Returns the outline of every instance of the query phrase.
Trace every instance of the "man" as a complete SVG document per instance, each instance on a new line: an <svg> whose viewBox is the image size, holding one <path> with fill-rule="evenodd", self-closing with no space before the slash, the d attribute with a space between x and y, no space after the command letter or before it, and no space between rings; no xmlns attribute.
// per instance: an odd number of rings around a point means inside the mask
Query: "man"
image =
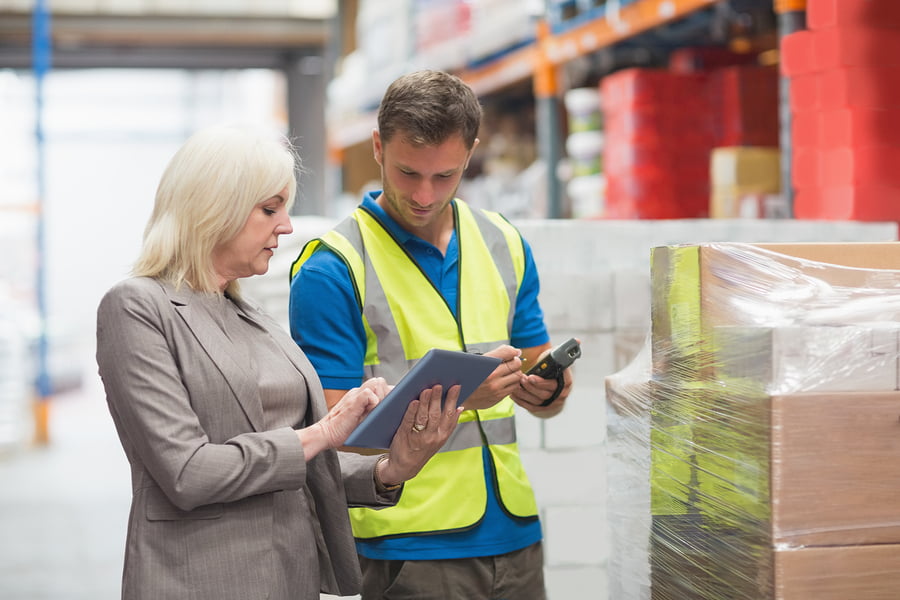
<svg viewBox="0 0 900 600"><path fill-rule="evenodd" d="M290 300L290 330L319 373L329 405L368 376L384 376L392 385L432 347L483 353L501 358L503 362L467 400L455 434L404 489L397 506L381 510L350 508L363 575L363 599L544 599L542 536L536 503L515 443L515 404L543 419L560 413L573 381L567 368L563 383L525 375L522 367L534 364L551 346L538 299L539 281L530 248L512 225L496 213L472 209L454 196L476 146L482 108L472 90L456 77L439 71L421 71L402 76L388 87L378 112L378 129L373 132L374 158L381 168L383 191L367 193L359 207L333 230L306 245L293 266ZM552 404L541 405L558 393Z"/></svg>

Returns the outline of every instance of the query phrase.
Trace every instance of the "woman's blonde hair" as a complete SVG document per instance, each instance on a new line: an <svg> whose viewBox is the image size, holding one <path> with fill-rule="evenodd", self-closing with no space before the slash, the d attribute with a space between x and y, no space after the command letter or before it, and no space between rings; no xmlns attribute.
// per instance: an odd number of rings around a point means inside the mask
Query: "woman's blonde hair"
<svg viewBox="0 0 900 600"><path fill-rule="evenodd" d="M230 126L218 126L199 131L190 137L171 159L162 176L156 194L154 208L145 229L141 253L133 269L133 275L158 278L178 287L185 284L198 291L219 292L211 253L217 245L230 239L242 229L252 210L259 202L279 194L287 187L286 209L290 210L295 198L299 159L294 148L287 139L258 129ZM224 292L239 296L239 285L233 280Z"/></svg>

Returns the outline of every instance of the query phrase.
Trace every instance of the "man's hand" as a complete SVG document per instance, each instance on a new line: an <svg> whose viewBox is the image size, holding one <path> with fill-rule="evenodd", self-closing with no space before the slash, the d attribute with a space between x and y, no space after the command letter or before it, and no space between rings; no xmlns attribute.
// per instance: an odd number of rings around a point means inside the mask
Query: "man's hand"
<svg viewBox="0 0 900 600"><path fill-rule="evenodd" d="M564 406L565 400L570 393L573 382L571 366L563 371L564 386L558 397L550 404L546 406L540 406L545 401L556 391L558 383L556 379L545 379L537 375L528 375L524 377L518 389L512 393L511 397L515 403L540 418L547 418L552 417L560 413Z"/></svg>
<svg viewBox="0 0 900 600"><path fill-rule="evenodd" d="M540 418L549 418L558 414L563 410L565 401L571 390L573 383L573 376L571 366L563 371L564 385L557 398L547 406L540 405L550 398L557 389L558 383L556 379L546 379L538 375L524 375L518 388L510 394L515 403ZM527 365L539 364L542 358L552 350L552 346L548 343L543 346L524 349L523 352L527 358Z"/></svg>
<svg viewBox="0 0 900 600"><path fill-rule="evenodd" d="M502 359L502 361L488 377L469 397L463 405L466 410L490 408L519 388L520 383L525 377L522 368L523 362L521 358L522 351L509 345L502 345L495 349L484 354Z"/></svg>

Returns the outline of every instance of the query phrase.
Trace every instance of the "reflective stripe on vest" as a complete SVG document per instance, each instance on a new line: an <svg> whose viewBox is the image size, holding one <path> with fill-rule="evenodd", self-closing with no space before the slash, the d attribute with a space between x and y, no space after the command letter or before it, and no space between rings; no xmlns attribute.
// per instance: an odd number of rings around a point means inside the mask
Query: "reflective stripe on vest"
<svg viewBox="0 0 900 600"><path fill-rule="evenodd" d="M472 210L459 200L453 203L459 254L459 291L457 320L439 292L401 246L372 214L360 207L326 236L307 245L292 267L292 277L321 243L339 255L349 268L360 303L367 336L365 377L382 376L390 383L395 382L432 347L482 353L508 342L517 293L524 273L524 249L518 231L498 214ZM533 493L521 464L515 439L514 404L508 397L489 409L464 411L454 434L413 480L407 482L397 506L378 509L354 508L349 509L355 537L369 538L465 529L477 523L484 515L486 496L481 447L488 445L501 501L511 515L533 519L538 513Z"/></svg>

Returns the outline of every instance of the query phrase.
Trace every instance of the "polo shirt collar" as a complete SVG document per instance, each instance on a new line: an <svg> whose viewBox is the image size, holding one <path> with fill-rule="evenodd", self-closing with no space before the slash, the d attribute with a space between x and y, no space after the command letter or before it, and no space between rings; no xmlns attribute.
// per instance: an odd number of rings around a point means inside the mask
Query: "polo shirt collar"
<svg viewBox="0 0 900 600"><path fill-rule="evenodd" d="M383 192L380 190L370 191L365 193L361 206L376 216L377 219L385 225L388 230L392 235L400 244L405 245L411 240L416 240L420 242L425 242L420 238L412 234L401 227L375 200ZM455 199L450 202L455 202Z"/></svg>

